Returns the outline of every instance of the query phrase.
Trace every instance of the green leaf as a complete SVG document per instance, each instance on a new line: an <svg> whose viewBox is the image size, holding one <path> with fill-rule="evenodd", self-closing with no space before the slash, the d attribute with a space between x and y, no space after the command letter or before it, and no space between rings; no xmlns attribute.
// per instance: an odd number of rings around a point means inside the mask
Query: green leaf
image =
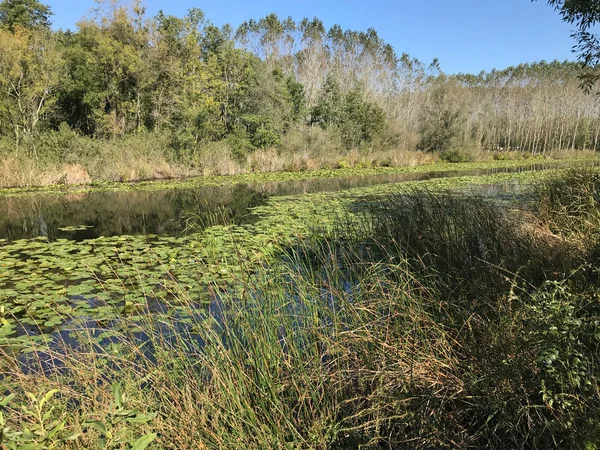
<svg viewBox="0 0 600 450"><path fill-rule="evenodd" d="M44 422L50 419L51 416L53 411L54 411L54 406L44 413L42 419Z"/></svg>
<svg viewBox="0 0 600 450"><path fill-rule="evenodd" d="M136 441L131 448L131 450L143 450L157 437L157 433L153 433L143 436Z"/></svg>
<svg viewBox="0 0 600 450"><path fill-rule="evenodd" d="M112 390L114 401L118 408L122 408L123 404L122 388L120 383L114 383L112 386Z"/></svg>
<svg viewBox="0 0 600 450"><path fill-rule="evenodd" d="M58 422L54 428L49 432L48 433L46 437L48 439L52 439L54 436L55 435L65 427L65 423L61 421L62 422Z"/></svg>
<svg viewBox="0 0 600 450"><path fill-rule="evenodd" d="M145 415L141 414L137 414L134 416L126 419L126 422L131 423L146 423L150 421L156 417L156 413L151 413L153 414Z"/></svg>
<svg viewBox="0 0 600 450"><path fill-rule="evenodd" d="M8 396L3 399L0 403L0 407L6 407L11 400L15 397L15 394L9 394Z"/></svg>
<svg viewBox="0 0 600 450"><path fill-rule="evenodd" d="M84 426L86 426L94 429L98 431L103 434L106 434L106 428L105 424L101 421L96 420L90 421L89 420L84 422Z"/></svg>
<svg viewBox="0 0 600 450"><path fill-rule="evenodd" d="M57 389L52 389L45 394L40 401L39 404L40 410L44 405L44 404L54 396L54 394L58 393L60 391Z"/></svg>
<svg viewBox="0 0 600 450"><path fill-rule="evenodd" d="M64 441L73 441L77 439L81 434L80 432L76 432L72 434L65 438L64 437Z"/></svg>

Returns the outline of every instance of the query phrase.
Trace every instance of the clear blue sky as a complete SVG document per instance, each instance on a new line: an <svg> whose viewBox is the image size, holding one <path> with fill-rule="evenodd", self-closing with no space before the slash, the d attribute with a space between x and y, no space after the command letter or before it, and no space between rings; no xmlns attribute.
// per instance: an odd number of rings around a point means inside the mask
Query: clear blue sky
<svg viewBox="0 0 600 450"><path fill-rule="evenodd" d="M229 22L234 28L247 19L257 19L273 12L284 18L291 15L294 19L318 17L329 27L337 23L345 29L364 30L373 26L385 41L392 44L398 54L405 52L425 62L430 62L435 57L439 58L443 70L448 73L465 72L477 73L483 69L502 68L524 62L560 59L575 59L572 49L571 26L562 22L558 14L542 0L532 3L528 0L371 0L286 0L174 0L170 1L146 0L147 11L152 16L161 9L168 14L182 16L190 7L199 7L214 24L221 25ZM50 5L54 13L54 28L76 29L76 22L94 6L94 0L41 0Z"/></svg>

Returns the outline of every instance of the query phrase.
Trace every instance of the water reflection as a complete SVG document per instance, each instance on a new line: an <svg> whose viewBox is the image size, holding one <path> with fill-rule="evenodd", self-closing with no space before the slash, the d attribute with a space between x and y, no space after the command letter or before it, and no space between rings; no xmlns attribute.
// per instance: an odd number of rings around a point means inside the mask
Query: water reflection
<svg viewBox="0 0 600 450"><path fill-rule="evenodd" d="M184 231L191 217L196 224L212 225L228 223L248 223L254 219L249 213L250 208L263 204L267 196L242 185L221 187L205 187L197 189L169 189L153 191L95 192L61 195L45 195L0 199L0 238L12 240L45 236L52 240L63 238L78 240L92 239L102 236L153 234L162 235L178 235Z"/></svg>
<svg viewBox="0 0 600 450"><path fill-rule="evenodd" d="M23 197L0 197L0 238L11 240L44 236L52 240L60 238L83 240L103 236L151 234L176 236L183 233L192 218L195 227L230 223L239 224L252 222L254 218L249 209L265 203L268 196L299 195L307 193L337 191L393 183L465 176L476 176L503 173L515 173L565 167L560 164L538 164L506 168L458 170L416 173L402 173L302 180L183 189L139 190L115 192L111 191L67 194L46 194ZM487 195L499 195L492 192L498 185L489 185ZM513 184L511 188L513 192L517 187ZM596 163L584 163L589 166Z"/></svg>
<svg viewBox="0 0 600 450"><path fill-rule="evenodd" d="M485 197L490 197L496 200L513 200L517 199L522 200L522 197L530 193L531 189L531 185L525 185L521 183L513 181L506 181L498 183L484 184L473 186L465 190L467 193L478 195Z"/></svg>

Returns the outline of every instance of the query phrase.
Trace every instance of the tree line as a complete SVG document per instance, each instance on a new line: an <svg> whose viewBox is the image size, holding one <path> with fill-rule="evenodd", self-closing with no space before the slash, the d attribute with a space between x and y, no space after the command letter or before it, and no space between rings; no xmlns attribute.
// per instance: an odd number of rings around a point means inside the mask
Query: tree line
<svg viewBox="0 0 600 450"><path fill-rule="evenodd" d="M150 18L141 3L99 2L96 9L77 24L76 30L51 30L51 8L35 0L4 0L0 5L0 136L6 148L22 149L37 158L46 150L35 143L46 133L73 133L100 141L151 133L166 136L174 158L187 159L208 143L225 142L234 157L243 158L260 148L285 149L290 137L320 128L343 150L403 149L447 153L477 150L516 150L538 154L558 149L599 149L600 113L595 97L580 90L578 62L539 62L474 74L444 74L436 60L428 64L404 54L399 54L372 29L365 31L344 30L339 24L327 29L319 18L296 21L271 14L259 20L249 20L236 28L211 24L200 9L190 9L183 18L161 12Z"/></svg>

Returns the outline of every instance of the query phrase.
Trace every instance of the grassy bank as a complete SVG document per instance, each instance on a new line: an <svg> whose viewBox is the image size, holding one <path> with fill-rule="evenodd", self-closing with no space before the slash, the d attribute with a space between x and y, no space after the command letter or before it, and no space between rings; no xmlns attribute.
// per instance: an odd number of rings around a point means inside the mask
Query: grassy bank
<svg viewBox="0 0 600 450"><path fill-rule="evenodd" d="M60 332L38 338L21 357L3 345L0 367L4 389L2 443L10 449L27 444L32 448L142 448L150 441L150 448L498 448L597 448L600 438L599 344L598 247L600 179L596 171L567 173L539 184L533 195L529 213L510 211L481 198L413 189L355 201L331 223L295 239L268 246L266 241L252 251L271 254L269 260L249 258L243 245L231 247L238 267L227 284L215 277L209 284L207 301L201 304L175 279L159 306L148 296L142 304L114 304L116 320L93 321L63 313L68 322Z"/></svg>
<svg viewBox="0 0 600 450"><path fill-rule="evenodd" d="M348 151L342 147L334 146L317 131L312 132L314 139L307 135L301 142L293 142L278 148L263 149L240 155L224 142L209 144L200 147L190 154L180 155L173 149L168 136L157 133L150 133L110 140L96 140L80 136L75 132L64 130L42 134L36 142L17 148L8 140L0 141L0 188L25 188L61 185L65 186L97 184L103 182L124 183L154 180L184 179L191 177L211 177L290 172L323 172L341 169L360 169L410 167L436 165L443 162L452 163L499 161L513 161L593 158L595 153L587 150L547 152L544 157L533 157L530 153L479 151L453 157L441 157L436 153L388 148L383 149L369 148Z"/></svg>
<svg viewBox="0 0 600 450"><path fill-rule="evenodd" d="M441 161L417 165L404 165L389 167L370 167L360 166L341 168L321 168L309 171L255 172L241 173L234 175L222 175L198 176L192 171L183 172L173 179L142 181L94 181L89 177L85 183L66 184L53 182L45 184L24 184L20 187L8 187L0 188L0 195L7 196L34 195L40 193L77 193L95 191L153 190L162 189L187 189L208 186L222 186L236 184L255 184L333 178L342 178L360 176L406 174L416 174L430 172L475 171L497 170L541 165L558 167L589 163L597 160L595 153L576 152L555 154L553 158L543 157L533 157L509 159L486 159L476 162L449 163Z"/></svg>

